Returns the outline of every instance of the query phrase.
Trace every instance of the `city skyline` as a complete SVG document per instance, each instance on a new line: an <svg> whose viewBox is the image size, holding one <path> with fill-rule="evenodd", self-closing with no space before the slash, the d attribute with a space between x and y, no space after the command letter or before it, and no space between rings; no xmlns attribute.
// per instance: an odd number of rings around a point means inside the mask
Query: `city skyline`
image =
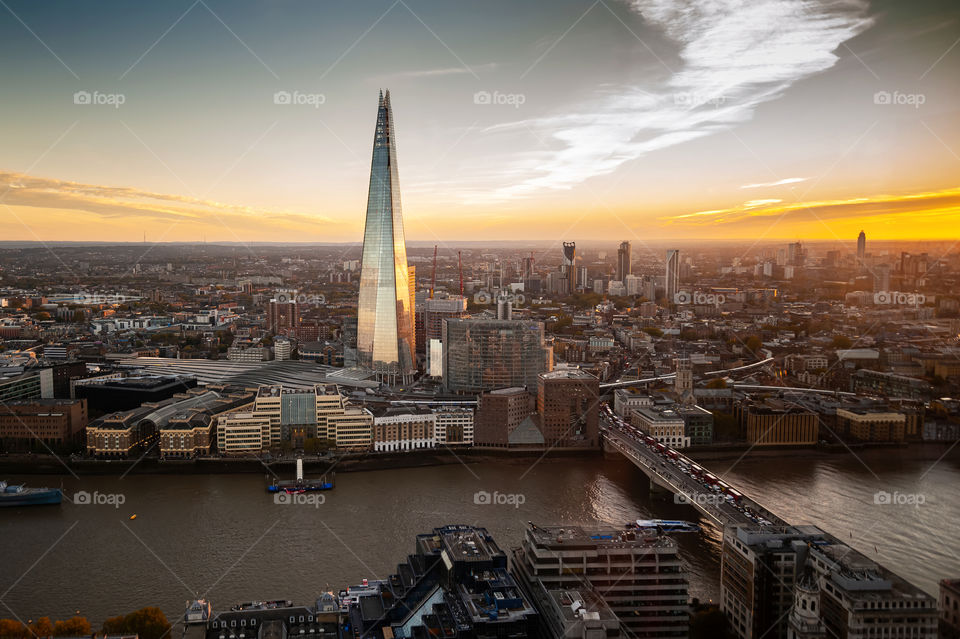
<svg viewBox="0 0 960 639"><path fill-rule="evenodd" d="M548 11L504 5L512 24L505 28L480 11L456 12L432 2L356 6L332 5L300 15L246 3L172 5L134 14L104 2L85 16L66 3L53 11L20 2L10 2L2 29L4 54L22 64L0 73L18 118L4 124L9 139L0 155L0 199L11 240L201 241L358 241L362 234L363 105L371 90L387 84L402 95L409 239L416 241L488 240L514 236L551 238L553 231L583 241L691 238L837 239L870 227L872 239L955 239L960 206L956 75L960 61L956 44L958 9L935 1L904 7L891 2L813 3L768 0L752 8L759 21L737 6L692 4L684 14L654 0L591 5L565 1ZM728 49L737 50L737 64L722 63ZM795 34L788 42L772 37L782 30Z"/></svg>

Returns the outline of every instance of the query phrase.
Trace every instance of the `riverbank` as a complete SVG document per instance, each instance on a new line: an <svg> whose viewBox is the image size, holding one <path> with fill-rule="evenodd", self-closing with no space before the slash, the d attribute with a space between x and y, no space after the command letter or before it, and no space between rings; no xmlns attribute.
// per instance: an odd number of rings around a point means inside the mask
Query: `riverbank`
<svg viewBox="0 0 960 639"><path fill-rule="evenodd" d="M785 456L813 460L833 459L844 456L885 454L913 460L937 460L944 456L954 459L960 459L960 447L954 442L913 442L901 444L853 444L849 445L837 444L812 447L806 446L750 446L745 444L725 445L717 445L693 448L683 451L685 455L695 460L705 462L739 460L745 458L781 458Z"/></svg>
<svg viewBox="0 0 960 639"><path fill-rule="evenodd" d="M0 457L0 474L73 475L137 475L232 474L265 473L285 477L294 476L295 456L267 461L256 458L203 458L184 460L162 460L152 457L140 459L90 459L37 455L15 456ZM598 449L520 449L474 448L456 449L442 448L416 451L381 453L372 452L303 457L305 474L315 476L332 470L336 473L426 467L459 464L487 463L505 459L517 460L566 457L587 458L599 457L603 453Z"/></svg>

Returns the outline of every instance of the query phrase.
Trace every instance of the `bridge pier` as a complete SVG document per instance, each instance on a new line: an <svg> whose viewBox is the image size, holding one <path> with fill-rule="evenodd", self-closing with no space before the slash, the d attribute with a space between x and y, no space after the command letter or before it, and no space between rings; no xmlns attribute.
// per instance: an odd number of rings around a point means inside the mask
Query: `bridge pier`
<svg viewBox="0 0 960 639"><path fill-rule="evenodd" d="M673 501L674 499L672 491L660 485L651 479L649 481L650 486L649 491L650 498L662 501Z"/></svg>

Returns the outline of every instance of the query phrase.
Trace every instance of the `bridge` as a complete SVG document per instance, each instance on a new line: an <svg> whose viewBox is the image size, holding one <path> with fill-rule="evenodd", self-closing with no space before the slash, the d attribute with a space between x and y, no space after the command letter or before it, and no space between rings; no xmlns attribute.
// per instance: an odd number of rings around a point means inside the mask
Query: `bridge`
<svg viewBox="0 0 960 639"><path fill-rule="evenodd" d="M661 451L645 442L642 434L638 435L632 427L623 427L601 412L600 427L605 451L620 453L642 471L649 479L652 493L669 493L675 495L678 502L691 505L722 528L734 525L788 525L785 521L754 500L719 479L714 483L704 477L713 475L678 452L666 447Z"/></svg>
<svg viewBox="0 0 960 639"><path fill-rule="evenodd" d="M606 390L654 382L664 380L673 380L676 376L676 372L649 378L634 380L612 382L599 385L601 390ZM731 374L749 370L766 365L776 360L771 356L759 361L749 364L732 368L706 372L704 376L711 376Z"/></svg>

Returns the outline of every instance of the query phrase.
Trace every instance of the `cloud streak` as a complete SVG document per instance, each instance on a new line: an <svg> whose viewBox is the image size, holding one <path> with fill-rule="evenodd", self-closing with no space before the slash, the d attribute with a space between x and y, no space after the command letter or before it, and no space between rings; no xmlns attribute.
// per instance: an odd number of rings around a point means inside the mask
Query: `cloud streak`
<svg viewBox="0 0 960 639"><path fill-rule="evenodd" d="M838 60L835 49L873 24L864 0L628 0L632 9L676 44L682 65L657 87L626 86L606 89L574 113L503 125L501 129L529 129L554 148L527 154L510 170L514 183L493 191L493 200L521 197L543 189L568 189L592 176L610 173L622 164L652 152L726 130L751 119L757 107L779 97L798 81L831 68Z"/></svg>

